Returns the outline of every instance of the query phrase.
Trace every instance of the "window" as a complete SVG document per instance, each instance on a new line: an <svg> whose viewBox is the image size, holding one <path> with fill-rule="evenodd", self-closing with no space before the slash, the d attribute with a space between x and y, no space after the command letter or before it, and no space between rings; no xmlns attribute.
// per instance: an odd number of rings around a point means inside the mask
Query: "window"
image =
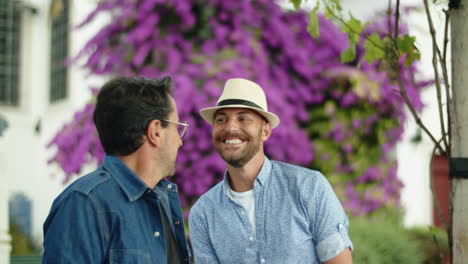
<svg viewBox="0 0 468 264"><path fill-rule="evenodd" d="M20 192L21 193L16 193L11 196L9 200L9 214L10 220L17 224L20 230L24 235L28 237L32 237L32 201L25 194Z"/></svg>
<svg viewBox="0 0 468 264"><path fill-rule="evenodd" d="M51 35L51 61L50 84L50 92L49 96L51 104L52 103L66 98L68 94L68 72L67 68L64 64L65 60L68 56L68 46L69 42L68 38L69 34L69 0L54 0L52 3L52 9L61 11L59 12L53 13Z"/></svg>
<svg viewBox="0 0 468 264"><path fill-rule="evenodd" d="M0 0L0 105L13 106L17 106L19 102L19 73L20 51L20 35L21 15L21 11L14 0Z"/></svg>

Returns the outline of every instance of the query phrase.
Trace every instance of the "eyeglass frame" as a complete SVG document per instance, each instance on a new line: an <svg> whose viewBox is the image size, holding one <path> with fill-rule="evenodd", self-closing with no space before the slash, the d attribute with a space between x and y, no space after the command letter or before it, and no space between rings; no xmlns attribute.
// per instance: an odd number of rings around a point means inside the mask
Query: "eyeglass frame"
<svg viewBox="0 0 468 264"><path fill-rule="evenodd" d="M180 138L183 139L186 134L188 130L189 125L187 121L179 122L177 122L165 119L157 119L161 121L170 123L183 126L183 128L182 132L178 133Z"/></svg>

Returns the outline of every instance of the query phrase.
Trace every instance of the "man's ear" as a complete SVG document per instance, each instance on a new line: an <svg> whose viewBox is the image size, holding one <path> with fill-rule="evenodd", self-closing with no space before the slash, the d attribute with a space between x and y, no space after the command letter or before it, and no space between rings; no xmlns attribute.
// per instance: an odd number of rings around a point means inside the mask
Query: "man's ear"
<svg viewBox="0 0 468 264"><path fill-rule="evenodd" d="M151 145L158 146L161 144L161 134L162 130L161 121L156 119L155 119L151 121L150 122L147 128L146 133L145 135L148 141Z"/></svg>
<svg viewBox="0 0 468 264"><path fill-rule="evenodd" d="M265 122L263 126L262 137L263 141L265 141L270 137L272 130L271 123L267 122Z"/></svg>

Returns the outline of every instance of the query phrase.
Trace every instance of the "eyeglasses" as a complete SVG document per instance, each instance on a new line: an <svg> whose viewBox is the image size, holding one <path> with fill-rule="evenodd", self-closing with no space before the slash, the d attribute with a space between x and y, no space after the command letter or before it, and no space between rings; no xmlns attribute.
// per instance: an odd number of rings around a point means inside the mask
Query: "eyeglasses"
<svg viewBox="0 0 468 264"><path fill-rule="evenodd" d="M177 126L177 130L181 139L186 135L189 125L187 121L179 122L172 121L163 119L160 119L160 121L168 122L169 123L176 124Z"/></svg>

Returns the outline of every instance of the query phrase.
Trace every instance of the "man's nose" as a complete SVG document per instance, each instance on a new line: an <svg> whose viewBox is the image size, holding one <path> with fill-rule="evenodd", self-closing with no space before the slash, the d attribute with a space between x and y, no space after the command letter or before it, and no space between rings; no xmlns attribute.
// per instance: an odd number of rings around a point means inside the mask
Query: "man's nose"
<svg viewBox="0 0 468 264"><path fill-rule="evenodd" d="M231 131L235 131L239 130L240 126L239 122L237 120L233 119L229 119L226 123L225 128L224 126L225 130Z"/></svg>

